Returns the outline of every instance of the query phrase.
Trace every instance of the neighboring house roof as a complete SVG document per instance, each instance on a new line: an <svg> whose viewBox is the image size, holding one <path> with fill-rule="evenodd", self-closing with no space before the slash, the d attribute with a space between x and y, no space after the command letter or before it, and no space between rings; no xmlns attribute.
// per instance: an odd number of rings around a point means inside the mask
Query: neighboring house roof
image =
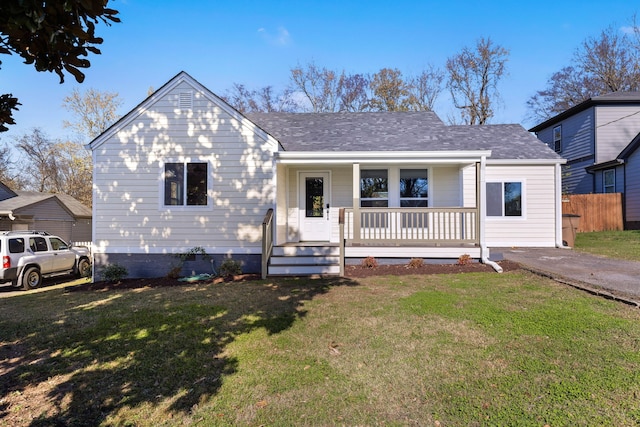
<svg viewBox="0 0 640 427"><path fill-rule="evenodd" d="M492 150L491 159L537 159L560 160L560 156L519 125L447 126L432 112L365 112L363 113L253 113L245 115L266 132L278 140L286 151L451 151Z"/></svg>
<svg viewBox="0 0 640 427"><path fill-rule="evenodd" d="M63 194L56 194L25 191L15 191L16 196L0 201L0 212L14 212L53 198L57 199L60 203L70 214L76 218L91 218L92 214L91 210L69 195Z"/></svg>
<svg viewBox="0 0 640 427"><path fill-rule="evenodd" d="M15 197L17 194L13 191L7 186L4 183L0 182L0 201L8 199L8 198Z"/></svg>
<svg viewBox="0 0 640 427"><path fill-rule="evenodd" d="M539 124L529 129L529 132L539 132L539 131L554 125L580 112L597 105L636 104L640 105L640 92L613 92L604 95L592 97Z"/></svg>

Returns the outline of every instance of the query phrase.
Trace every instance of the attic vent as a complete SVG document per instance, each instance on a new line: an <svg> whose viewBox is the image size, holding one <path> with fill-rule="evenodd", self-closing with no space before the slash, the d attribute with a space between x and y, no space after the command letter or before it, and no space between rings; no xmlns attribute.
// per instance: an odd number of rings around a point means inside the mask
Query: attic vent
<svg viewBox="0 0 640 427"><path fill-rule="evenodd" d="M179 95L179 108L184 110L193 108L193 92L180 92Z"/></svg>

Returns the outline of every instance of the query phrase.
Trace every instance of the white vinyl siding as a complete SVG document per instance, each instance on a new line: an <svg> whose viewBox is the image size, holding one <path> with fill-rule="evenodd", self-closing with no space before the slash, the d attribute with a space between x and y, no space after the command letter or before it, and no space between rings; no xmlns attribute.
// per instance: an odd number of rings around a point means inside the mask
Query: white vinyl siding
<svg viewBox="0 0 640 427"><path fill-rule="evenodd" d="M532 247L555 247L555 220L556 216L555 195L555 166L537 165L533 166L521 165L506 166L498 165L486 165L486 182L523 182L523 217L488 217L485 221L485 241L489 247L509 247L513 246ZM466 188L475 188L475 168L467 167L464 171L465 195L465 206L473 206L475 202L475 193L471 194Z"/></svg>
<svg viewBox="0 0 640 427"><path fill-rule="evenodd" d="M461 171L457 165L452 167L434 167L430 168L431 172L431 179L429 183L429 207L463 207L461 189ZM475 167L471 167L473 174L475 180Z"/></svg>
<svg viewBox="0 0 640 427"><path fill-rule="evenodd" d="M99 252L130 253L178 253L200 245L209 252L248 253L260 253L261 241L261 224L265 214L274 204L273 152L277 149L276 144L240 116L234 117L221 108L216 100L197 90L187 81L181 81L131 119L111 138L105 141L94 150L94 216L95 230L94 241ZM212 182L210 193L212 204L206 211L192 211L185 209L160 208L163 204L163 192L160 188L159 175L165 161L204 162L210 165L209 176ZM181 94L193 91L192 109L186 111L181 109Z"/></svg>

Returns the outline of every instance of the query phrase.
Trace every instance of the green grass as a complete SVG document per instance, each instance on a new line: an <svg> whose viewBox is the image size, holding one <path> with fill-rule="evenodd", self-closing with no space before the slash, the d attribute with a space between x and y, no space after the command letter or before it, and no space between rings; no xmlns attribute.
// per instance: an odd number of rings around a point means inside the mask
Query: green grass
<svg viewBox="0 0 640 427"><path fill-rule="evenodd" d="M359 280L281 280L103 292L65 293L61 290L0 300L0 425L381 425L532 425L637 425L640 421L640 312L632 307L586 294L525 272L498 274L378 277Z"/></svg>
<svg viewBox="0 0 640 427"><path fill-rule="evenodd" d="M576 233L575 250L592 254L606 256L606 257L622 259L634 261L640 261L640 230L629 230L625 231L610 231L583 233Z"/></svg>

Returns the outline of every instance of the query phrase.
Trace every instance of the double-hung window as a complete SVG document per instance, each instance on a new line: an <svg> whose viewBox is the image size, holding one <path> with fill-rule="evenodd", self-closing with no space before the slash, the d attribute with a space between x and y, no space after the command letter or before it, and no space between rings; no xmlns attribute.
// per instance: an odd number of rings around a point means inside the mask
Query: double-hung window
<svg viewBox="0 0 640 427"><path fill-rule="evenodd" d="M373 169L371 170L361 170L360 177L360 193L361 207L389 207L388 171L385 169Z"/></svg>
<svg viewBox="0 0 640 427"><path fill-rule="evenodd" d="M608 169L603 171L603 192L606 193L614 193L615 191L615 169Z"/></svg>
<svg viewBox="0 0 640 427"><path fill-rule="evenodd" d="M523 212L522 200L523 198L523 186L521 182L491 182L486 184L486 215L490 217L523 217Z"/></svg>
<svg viewBox="0 0 640 427"><path fill-rule="evenodd" d="M400 207L428 207L428 173L427 169L400 169Z"/></svg>
<svg viewBox="0 0 640 427"><path fill-rule="evenodd" d="M208 171L208 163L204 162L176 162L174 163L165 163L163 176L164 180L164 206L208 206L208 194L207 196L209 174Z"/></svg>
<svg viewBox="0 0 640 427"><path fill-rule="evenodd" d="M563 126L559 125L553 128L553 145L554 151L558 152L559 154L562 150L562 127Z"/></svg>

